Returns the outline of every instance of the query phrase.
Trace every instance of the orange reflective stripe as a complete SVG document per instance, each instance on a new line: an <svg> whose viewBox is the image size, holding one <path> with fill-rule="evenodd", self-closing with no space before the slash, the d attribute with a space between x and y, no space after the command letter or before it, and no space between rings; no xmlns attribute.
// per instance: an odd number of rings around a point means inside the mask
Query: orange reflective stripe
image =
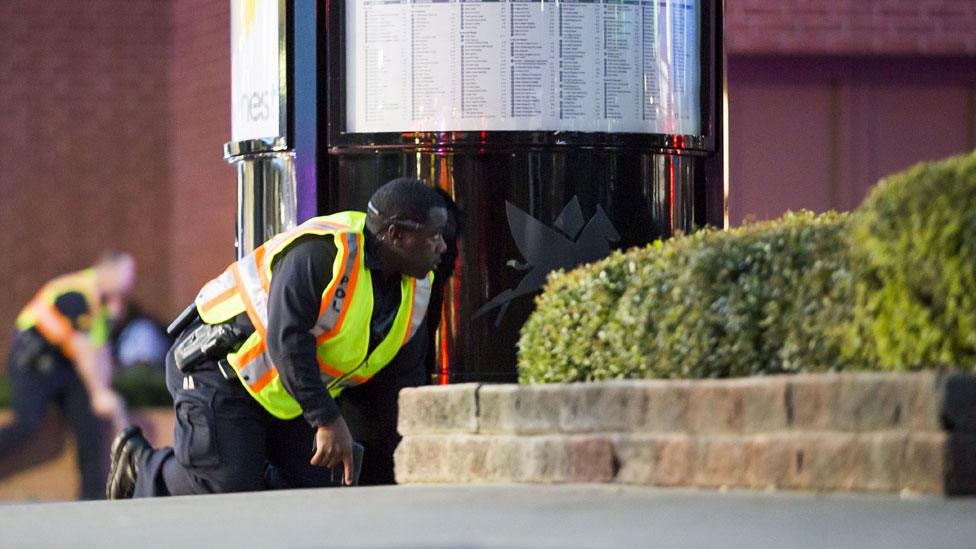
<svg viewBox="0 0 976 549"><path fill-rule="evenodd" d="M66 357L73 361L77 361L77 349L75 346L73 337L69 337L61 346L62 351Z"/></svg>
<svg viewBox="0 0 976 549"><path fill-rule="evenodd" d="M328 375L335 379L350 379L355 381L358 383L362 383L369 380L371 378L354 374L348 374L325 362L322 358L317 356L320 372Z"/></svg>
<svg viewBox="0 0 976 549"><path fill-rule="evenodd" d="M262 339L259 343L250 349L244 354L239 357L239 370L243 370L246 366L265 351L267 347L266 342Z"/></svg>
<svg viewBox="0 0 976 549"><path fill-rule="evenodd" d="M205 303L200 307L202 313L206 313L215 307L232 298L237 291L237 287L235 286L229 288L211 300Z"/></svg>
<svg viewBox="0 0 976 549"><path fill-rule="evenodd" d="M340 281L345 273L349 250L348 246L342 246L342 254L339 271L334 278L331 286L323 297L320 304L319 317L321 317L324 313L326 308L331 305L336 290L340 285Z"/></svg>
<svg viewBox="0 0 976 549"><path fill-rule="evenodd" d="M255 329L260 335L262 340L266 339L266 329L259 316L255 308L247 291L242 290L245 289L239 269L238 265L235 261L231 267L232 273L235 280L236 287L241 289L240 295L244 303L247 314Z"/></svg>
<svg viewBox="0 0 976 549"><path fill-rule="evenodd" d="M332 221L319 220L314 218L307 223L307 228L321 228L327 230L351 230L351 227L348 225Z"/></svg>
<svg viewBox="0 0 976 549"><path fill-rule="evenodd" d="M426 314L432 289L432 275L427 275L429 276L422 279L415 279L412 288L412 292L407 331L403 344L415 335Z"/></svg>
<svg viewBox="0 0 976 549"><path fill-rule="evenodd" d="M35 315L35 327L42 336L50 343L58 346L66 357L74 362L77 358L77 351L72 341L75 331L70 321L60 313L54 305L35 299L31 306Z"/></svg>
<svg viewBox="0 0 976 549"><path fill-rule="evenodd" d="M329 337L335 335L340 329L347 313L350 308L352 300L351 297L356 290L356 286L360 268L360 262L358 258L352 262L352 270L346 292L348 299L344 300L343 306L335 325L326 336ZM355 238L357 243L356 250L358 254L362 244L361 239L361 235L357 234Z"/></svg>
<svg viewBox="0 0 976 549"><path fill-rule="evenodd" d="M411 336L413 325L413 313L415 305L416 288L417 284L417 279L412 279L411 285L410 308L407 315L407 326L404 337L401 343L401 347L407 343Z"/></svg>
<svg viewBox="0 0 976 549"><path fill-rule="evenodd" d="M334 378L338 378L343 376L344 372L329 364L325 362L322 358L317 356L317 360L319 365L320 372L324 373L333 377Z"/></svg>
<svg viewBox="0 0 976 549"><path fill-rule="evenodd" d="M270 281L267 276L267 272L263 267L264 258L266 251L266 247L262 246L255 251L255 264L256 264L260 281L262 287L266 293L270 292Z"/></svg>
<svg viewBox="0 0 976 549"><path fill-rule="evenodd" d="M54 344L61 344L72 336L74 332L71 322L60 313L53 304L46 303L36 300L33 305L36 319L35 325L39 332L50 342Z"/></svg>
<svg viewBox="0 0 976 549"><path fill-rule="evenodd" d="M347 299L344 299L341 310L334 326L328 331L323 333L316 338L317 345L332 337L340 330L345 317L351 305L351 297L355 290L360 269L360 262L358 258L352 262L352 271L349 277L349 281L345 291ZM356 245L356 253L358 254L361 244L361 235L355 235ZM323 304L327 303L332 304L332 296L330 295L328 299L323 300ZM336 284L335 288L332 289L333 294L340 284ZM342 280L340 275L336 280ZM321 310L325 310L322 306Z"/></svg>
<svg viewBox="0 0 976 549"><path fill-rule="evenodd" d="M266 385L272 381L277 377L278 373L276 369L273 368L267 372L260 378L252 384L250 384L251 390L255 392L260 392Z"/></svg>

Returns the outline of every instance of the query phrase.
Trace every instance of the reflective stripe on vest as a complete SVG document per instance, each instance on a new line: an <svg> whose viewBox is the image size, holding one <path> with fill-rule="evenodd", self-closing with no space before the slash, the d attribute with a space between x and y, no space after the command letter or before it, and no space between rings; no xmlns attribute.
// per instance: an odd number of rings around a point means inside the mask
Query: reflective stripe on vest
<svg viewBox="0 0 976 549"><path fill-rule="evenodd" d="M70 320L59 311L56 306L57 299L68 293L78 293L83 296L91 319L91 328L87 331L93 343L97 346L105 344L108 333L107 320L100 302L95 269L86 269L81 271L64 275L54 279L42 287L17 317L16 324L18 331L25 331L33 327L51 344L59 347L64 355L73 361L77 358L73 343L73 338L76 331Z"/></svg>
<svg viewBox="0 0 976 549"><path fill-rule="evenodd" d="M433 277L430 275L422 280L406 277L401 278L401 300L399 309L386 338L366 357L369 326L372 308L372 292L369 292L370 308L350 308L351 318L347 317L343 322L343 330L336 329L332 334L320 339L317 356L323 379L328 380L332 394L338 395L343 388L365 382L382 369L411 338L426 314ZM365 288L371 288L370 272L364 269L363 278L358 284ZM356 337L360 333L366 333L366 338Z"/></svg>
<svg viewBox="0 0 976 549"><path fill-rule="evenodd" d="M265 293L267 293L270 279L270 262L264 261L267 249L279 249L289 244L302 235L309 234L327 235L339 231L353 230L352 224L340 222L345 220L345 214L354 212L348 212L331 216L312 218L294 229L275 236L246 257L231 265L220 275L203 286L194 300L202 321L212 324L224 322L247 310L244 297L250 295L253 299L253 292L239 292L238 279L242 278L239 265L245 265L244 270L248 279L253 281L255 277L260 281ZM263 330L267 320L259 318L259 322L255 323L255 328ZM266 318L266 307L263 307L264 315Z"/></svg>
<svg viewBox="0 0 976 549"><path fill-rule="evenodd" d="M346 246L337 246L337 255L336 262L340 270L333 275L333 280L324 292L319 309L319 317L310 331L316 338L317 345L321 345L330 335L338 331L343 316L345 299L355 284L360 235L353 233L344 233L338 237L344 239ZM266 318L263 319L259 337L252 336L237 353L237 367L240 378L255 392L260 392L277 376L277 372L266 351ZM323 375L323 379L328 385L332 380L332 375ZM266 317L266 297L265 299L265 317Z"/></svg>
<svg viewBox="0 0 976 549"><path fill-rule="evenodd" d="M332 235L337 249L331 281L322 294L318 319L309 332L316 338L316 353L322 377L334 397L345 387L366 381L390 361L414 333L425 315L431 287L432 275L420 280L405 276L401 278L401 303L389 333L367 358L369 326L373 303L371 276L364 263L363 233L365 214L357 212L345 212L330 216L313 218L291 231L278 235L244 258L233 264L221 275L208 283L198 294L196 303L202 319L209 323L223 322L245 311L256 329L236 353L228 355L228 362L235 367L244 386L271 414L287 420L301 414L300 406L284 389L268 353L266 343L267 303L274 258L285 251L299 237L307 234Z"/></svg>

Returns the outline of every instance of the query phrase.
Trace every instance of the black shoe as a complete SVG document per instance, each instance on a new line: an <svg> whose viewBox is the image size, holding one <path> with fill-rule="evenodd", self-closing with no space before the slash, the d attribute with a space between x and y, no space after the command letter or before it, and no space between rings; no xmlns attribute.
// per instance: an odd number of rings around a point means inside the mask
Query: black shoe
<svg viewBox="0 0 976 549"><path fill-rule="evenodd" d="M129 426L117 435L112 444L111 451L111 464L106 489L106 495L108 499L125 499L133 497L136 479L139 472L139 464L142 457L153 449L138 426Z"/></svg>

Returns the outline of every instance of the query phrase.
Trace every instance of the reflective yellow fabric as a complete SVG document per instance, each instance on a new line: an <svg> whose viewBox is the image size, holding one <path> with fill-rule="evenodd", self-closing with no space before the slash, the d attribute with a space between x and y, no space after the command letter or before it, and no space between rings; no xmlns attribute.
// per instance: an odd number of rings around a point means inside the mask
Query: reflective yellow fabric
<svg viewBox="0 0 976 549"><path fill-rule="evenodd" d="M320 317L312 330L317 342L317 356L322 377L333 395L338 395L344 387L365 381L390 362L409 337L416 324L416 313L422 315L429 297L430 276L422 281L428 293L422 294L423 302L419 307L415 301L417 280L404 275L401 282L401 303L393 324L387 335L368 358L369 326L373 305L371 275L364 261L364 236L365 214L358 212L344 212L335 215L313 218L293 230L274 237L205 286L196 302L204 321L211 323L222 322L246 311L257 329L237 352L228 355L228 362L237 370L239 379L252 396L271 414L282 419L294 418L301 414L301 407L285 390L267 351L263 332L267 322L267 293L272 275L271 266L278 255L285 252L299 237L308 234L330 235L334 238L337 251L330 283L323 293L320 308Z"/></svg>
<svg viewBox="0 0 976 549"><path fill-rule="evenodd" d="M94 346L104 345L107 341L109 333L109 323L106 310L101 304L97 283L97 276L95 270L90 268L58 277L43 286L18 316L16 320L17 331L24 331L35 327L50 343L60 346L65 350L64 345L73 335L75 330L68 318L61 314L55 306L57 299L63 295L76 292L83 296L89 311L88 328L81 331L87 332ZM70 351L65 354L70 357Z"/></svg>
<svg viewBox="0 0 976 549"><path fill-rule="evenodd" d="M396 316L388 334L367 358L369 323L372 315L373 299L372 292L359 292L350 306L341 330L331 337L320 342L317 348L317 357L323 373L329 374L333 379L330 383L330 391L335 397L346 387L365 382L390 362L408 339L407 331L411 325L411 314L413 309L416 279L404 276L401 280L401 302ZM358 286L367 289L372 287L371 274L365 269Z"/></svg>

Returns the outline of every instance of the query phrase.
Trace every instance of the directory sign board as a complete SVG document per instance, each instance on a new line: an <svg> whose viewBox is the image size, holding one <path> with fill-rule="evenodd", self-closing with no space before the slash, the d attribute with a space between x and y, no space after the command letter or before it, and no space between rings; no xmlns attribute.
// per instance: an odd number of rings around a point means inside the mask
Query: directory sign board
<svg viewBox="0 0 976 549"><path fill-rule="evenodd" d="M426 131L547 131L700 134L700 0L347 0L345 7L347 133Z"/></svg>
<svg viewBox="0 0 976 549"><path fill-rule="evenodd" d="M285 137L285 102L286 92L284 74L285 65L284 26L284 0L231 0L232 108L232 141L237 142L254 139Z"/></svg>

